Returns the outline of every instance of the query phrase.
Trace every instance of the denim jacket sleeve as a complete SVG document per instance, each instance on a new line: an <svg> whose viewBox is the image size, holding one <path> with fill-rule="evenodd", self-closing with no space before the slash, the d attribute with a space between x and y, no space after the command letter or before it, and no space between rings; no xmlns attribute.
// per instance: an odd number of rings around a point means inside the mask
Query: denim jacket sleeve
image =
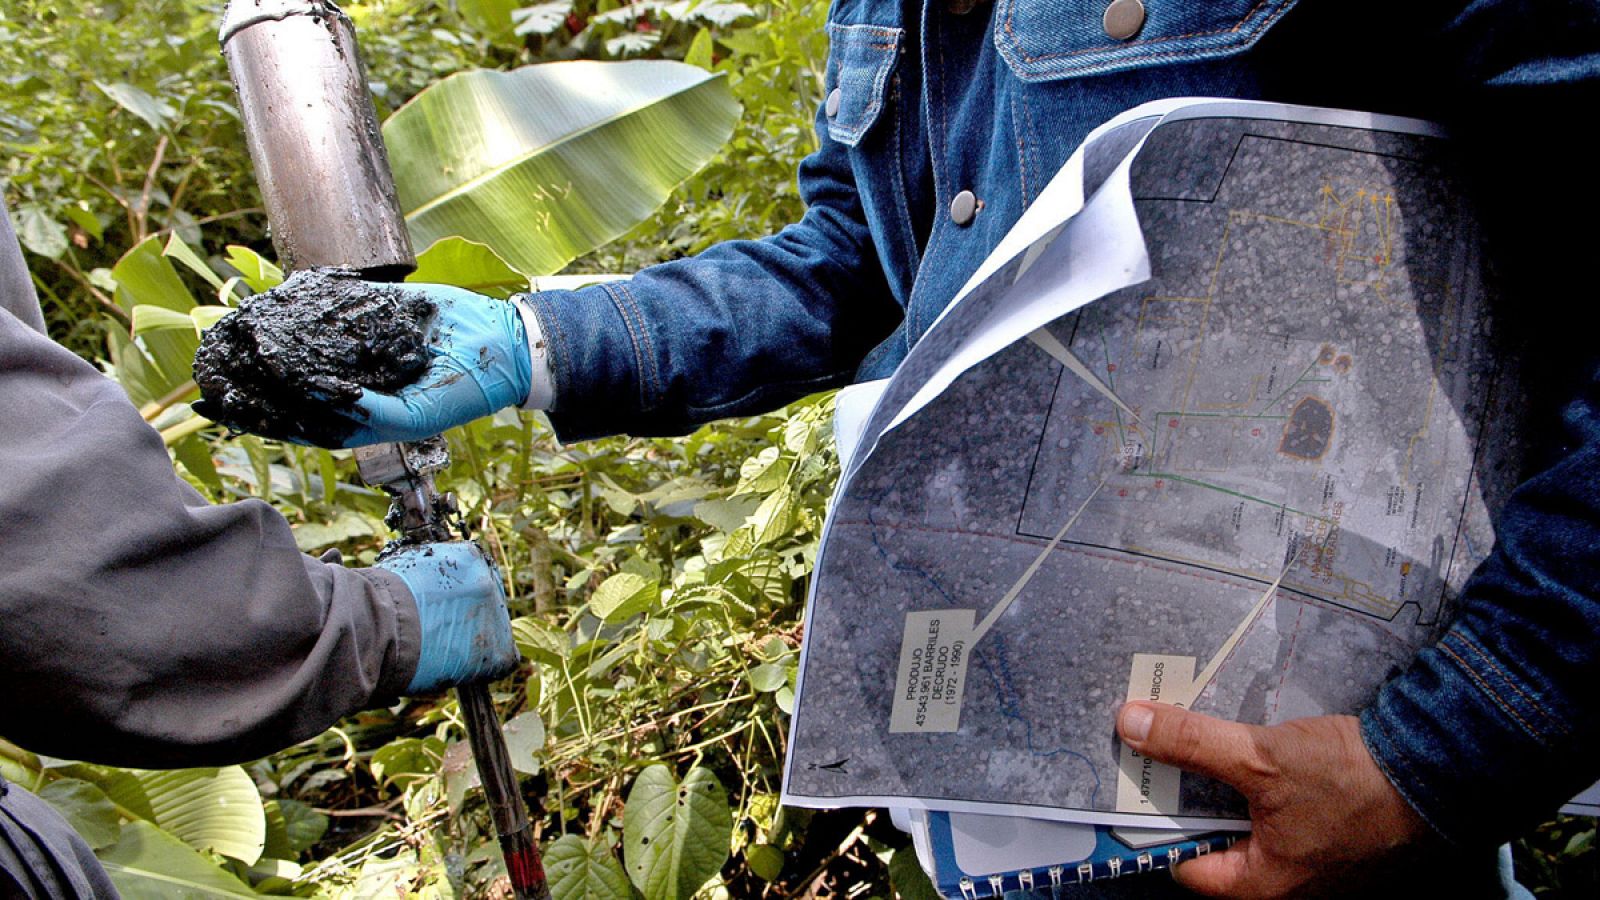
<svg viewBox="0 0 1600 900"><path fill-rule="evenodd" d="M570 291L535 293L525 297L534 310L547 343L556 400L549 418L563 440L579 440L624 430L638 436L682 433L713 419L769 410L806 394L848 383L865 354L892 330L901 313L892 300L857 191L846 145L829 137L824 113L819 109L816 123L822 146L799 166L799 189L808 209L801 221L766 239L723 242L691 258L653 266L626 280Z"/></svg>
<svg viewBox="0 0 1600 900"><path fill-rule="evenodd" d="M1497 545L1463 589L1452 626L1435 646L1422 652L1406 672L1388 682L1361 718L1366 744L1397 789L1436 830L1463 844L1498 842L1540 821L1599 776L1600 772L1600 508L1600 382L1592 333L1574 327L1575 307L1561 298L1590 295L1593 230L1566 226L1574 209L1593 209L1600 195L1582 144L1557 134L1574 111L1600 105L1600 12L1592 4L1479 2L1457 15L1446 33L1453 59L1470 80L1456 92L1461 112L1451 123L1476 189L1505 301L1500 321L1523 331L1529 347L1519 366L1530 390L1529 425L1554 432L1530 469L1535 473L1512 494L1496 520Z"/></svg>

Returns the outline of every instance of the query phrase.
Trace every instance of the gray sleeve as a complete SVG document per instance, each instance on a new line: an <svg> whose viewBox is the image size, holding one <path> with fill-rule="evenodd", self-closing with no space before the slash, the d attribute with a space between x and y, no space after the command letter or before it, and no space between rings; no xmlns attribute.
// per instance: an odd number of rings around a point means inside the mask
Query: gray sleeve
<svg viewBox="0 0 1600 900"><path fill-rule="evenodd" d="M158 433L146 425L121 389L82 360L34 331L0 301L0 658L5 661L6 689L0 693L0 733L38 753L116 764L159 768L249 760L317 734L348 713L391 701L408 682L416 664L419 634L414 600L396 575L323 563L298 552L287 523L264 502L208 505L175 475Z"/></svg>
<svg viewBox="0 0 1600 900"><path fill-rule="evenodd" d="M24 323L40 333L44 333L46 328L31 279L23 261L20 245L17 241L4 195L0 191L0 310L9 310Z"/></svg>

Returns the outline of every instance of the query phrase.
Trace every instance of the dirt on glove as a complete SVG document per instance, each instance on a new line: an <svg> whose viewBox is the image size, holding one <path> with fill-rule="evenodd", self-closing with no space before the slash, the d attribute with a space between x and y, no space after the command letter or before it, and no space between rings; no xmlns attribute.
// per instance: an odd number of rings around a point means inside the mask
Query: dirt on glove
<svg viewBox="0 0 1600 900"><path fill-rule="evenodd" d="M249 298L206 332L195 357L194 377L203 398L193 406L196 412L235 431L326 446L341 446L359 423L351 416L362 387L390 394L418 379L431 361L424 332L435 305L417 294L362 280L352 269L323 268L295 273L278 287Z"/></svg>

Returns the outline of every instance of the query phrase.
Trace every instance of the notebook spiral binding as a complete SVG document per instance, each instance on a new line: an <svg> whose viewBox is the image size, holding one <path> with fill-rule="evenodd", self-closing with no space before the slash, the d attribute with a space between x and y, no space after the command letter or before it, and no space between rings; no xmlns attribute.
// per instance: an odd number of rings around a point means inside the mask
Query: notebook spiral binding
<svg viewBox="0 0 1600 900"><path fill-rule="evenodd" d="M1200 838L1184 845L1169 847L1164 853L1154 854L1144 850L1126 861L1117 856L1099 863L1083 862L1070 871L1061 866L1052 866L1045 869L1027 869L1009 873L989 875L980 882L968 877L961 878L959 884L962 900L984 900L988 898L998 898L1011 891L1032 891L1121 877L1126 874L1145 873L1172 868L1184 861L1231 847L1238 840L1238 835L1214 835Z"/></svg>

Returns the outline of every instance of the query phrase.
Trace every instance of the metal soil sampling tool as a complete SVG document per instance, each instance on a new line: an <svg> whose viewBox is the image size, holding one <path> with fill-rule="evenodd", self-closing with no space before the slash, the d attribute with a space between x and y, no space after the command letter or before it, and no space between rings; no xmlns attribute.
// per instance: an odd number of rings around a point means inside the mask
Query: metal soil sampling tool
<svg viewBox="0 0 1600 900"><path fill-rule="evenodd" d="M241 115L280 261L289 272L324 267L352 268L368 280L398 282L417 268L350 21L330 0L231 0L219 36L240 103ZM516 897L539 900L550 897L538 849L486 684L460 686L456 693ZM448 446L440 436L417 442L376 445L355 451L360 475L369 484L381 487L393 497L387 523L397 530L402 545L469 539L452 496L436 491L433 475L448 465Z"/></svg>

